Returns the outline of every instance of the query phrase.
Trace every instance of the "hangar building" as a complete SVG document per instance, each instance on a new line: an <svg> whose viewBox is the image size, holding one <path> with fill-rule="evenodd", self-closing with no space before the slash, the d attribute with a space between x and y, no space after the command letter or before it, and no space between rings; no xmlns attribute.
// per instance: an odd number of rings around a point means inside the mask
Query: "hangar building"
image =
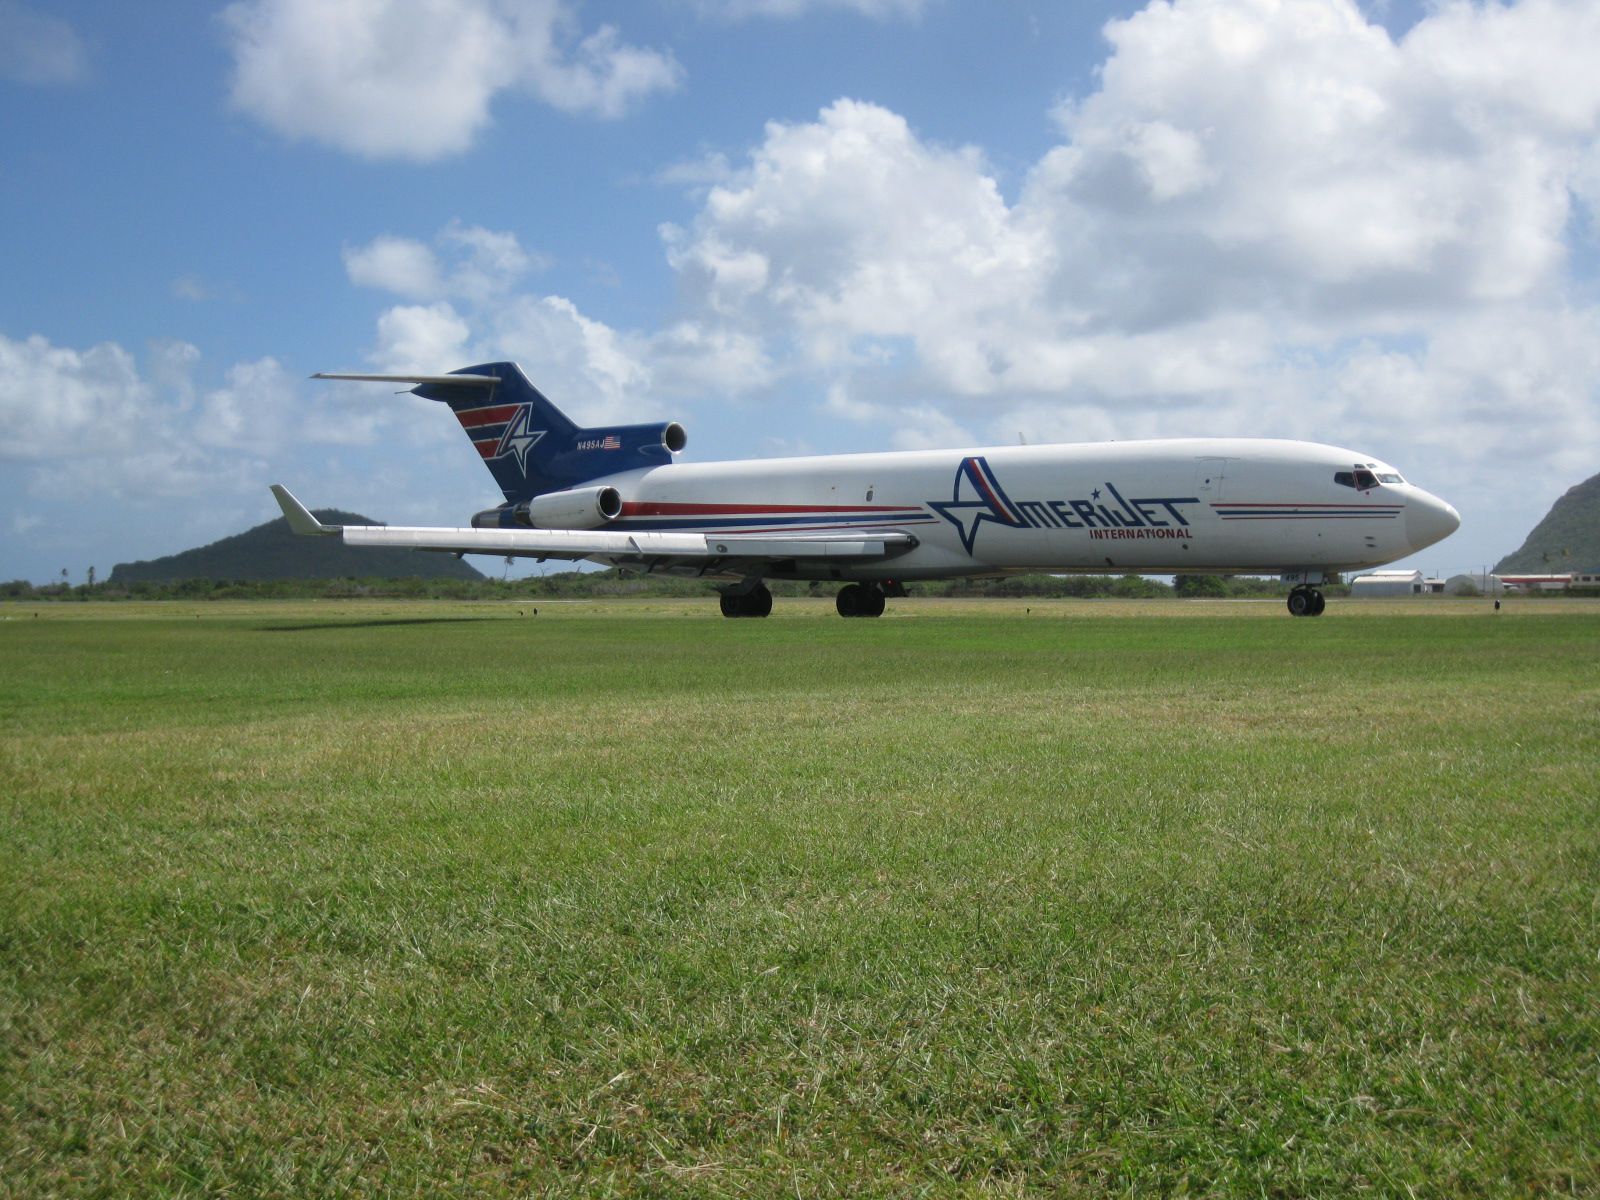
<svg viewBox="0 0 1600 1200"><path fill-rule="evenodd" d="M1355 577L1350 581L1351 596L1385 596L1441 594L1445 591L1445 580L1425 578L1420 570L1381 570L1368 572Z"/></svg>

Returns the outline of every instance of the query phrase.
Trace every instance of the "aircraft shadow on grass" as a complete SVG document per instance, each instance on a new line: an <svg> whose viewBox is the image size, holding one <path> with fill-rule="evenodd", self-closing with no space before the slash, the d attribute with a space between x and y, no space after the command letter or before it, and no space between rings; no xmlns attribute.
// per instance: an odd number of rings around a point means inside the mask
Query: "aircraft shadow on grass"
<svg viewBox="0 0 1600 1200"><path fill-rule="evenodd" d="M360 628L419 625L432 625L452 623L473 623L498 619L490 616L465 616L461 617L418 617L373 619L354 621L312 622L292 624L280 624L261 626L261 632L287 632L332 631Z"/></svg>

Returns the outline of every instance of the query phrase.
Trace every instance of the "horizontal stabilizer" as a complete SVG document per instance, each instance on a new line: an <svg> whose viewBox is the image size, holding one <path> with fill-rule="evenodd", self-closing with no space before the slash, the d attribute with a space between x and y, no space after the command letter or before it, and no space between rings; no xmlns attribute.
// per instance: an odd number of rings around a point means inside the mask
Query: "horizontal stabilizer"
<svg viewBox="0 0 1600 1200"><path fill-rule="evenodd" d="M430 384L435 385L492 387L501 381L495 376L471 374L424 375L349 374L320 372L312 375L311 379L405 383L416 385Z"/></svg>

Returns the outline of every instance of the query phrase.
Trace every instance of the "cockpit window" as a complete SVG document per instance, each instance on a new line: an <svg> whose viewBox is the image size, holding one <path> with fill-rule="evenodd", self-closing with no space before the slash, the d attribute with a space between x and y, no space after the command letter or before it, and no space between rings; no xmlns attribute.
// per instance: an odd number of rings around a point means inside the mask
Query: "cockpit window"
<svg viewBox="0 0 1600 1200"><path fill-rule="evenodd" d="M1379 472L1377 477L1380 482L1386 484L1402 484L1406 481L1397 473L1391 472Z"/></svg>
<svg viewBox="0 0 1600 1200"><path fill-rule="evenodd" d="M1335 472L1334 481L1337 485L1349 487L1360 490L1369 490L1379 486L1380 477L1370 470L1358 466L1352 471ZM1385 482L1400 482L1398 475L1387 475L1381 480Z"/></svg>

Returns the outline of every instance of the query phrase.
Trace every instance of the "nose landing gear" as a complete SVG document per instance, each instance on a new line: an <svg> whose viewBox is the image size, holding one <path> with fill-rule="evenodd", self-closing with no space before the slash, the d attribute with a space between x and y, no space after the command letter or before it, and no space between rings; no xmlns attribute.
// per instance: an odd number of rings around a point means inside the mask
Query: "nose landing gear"
<svg viewBox="0 0 1600 1200"><path fill-rule="evenodd" d="M1319 616L1324 612L1326 604L1325 599L1320 590L1306 585L1300 585L1292 588L1287 600L1288 611L1293 616Z"/></svg>

